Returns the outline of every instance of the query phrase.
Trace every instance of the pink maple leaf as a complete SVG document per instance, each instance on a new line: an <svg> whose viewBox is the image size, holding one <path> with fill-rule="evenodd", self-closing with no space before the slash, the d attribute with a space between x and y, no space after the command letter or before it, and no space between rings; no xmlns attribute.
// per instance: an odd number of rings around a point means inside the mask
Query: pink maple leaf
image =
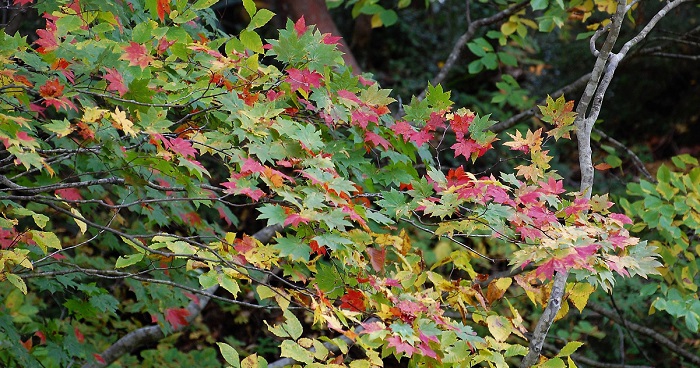
<svg viewBox="0 0 700 368"><path fill-rule="evenodd" d="M629 217L623 214L617 213L610 213L609 218L619 225L622 226L625 224L632 224L633 222Z"/></svg>
<svg viewBox="0 0 700 368"><path fill-rule="evenodd" d="M39 37L35 42L36 44L40 46L36 51L43 54L58 48L58 39L56 35L57 27L51 19L47 19L46 25L46 29L38 29L36 32Z"/></svg>
<svg viewBox="0 0 700 368"><path fill-rule="evenodd" d="M610 269L610 270L615 271L622 276L625 276L629 277L630 276L628 271L622 266L613 260L605 260L606 263ZM619 259L619 256L614 258Z"/></svg>
<svg viewBox="0 0 700 368"><path fill-rule="evenodd" d="M349 100L358 104L362 104L362 102L357 96L357 95L347 90L343 89L337 91L337 95L342 98L345 99Z"/></svg>
<svg viewBox="0 0 700 368"><path fill-rule="evenodd" d="M34 0L13 0L13 5L18 6L16 5L22 6L30 4L32 4Z"/></svg>
<svg viewBox="0 0 700 368"><path fill-rule="evenodd" d="M294 214L291 214L286 218L284 222L284 226L293 225L291 226L296 227L301 223L308 224L310 219L303 217L297 213L292 213Z"/></svg>
<svg viewBox="0 0 700 368"><path fill-rule="evenodd" d="M373 144L374 144L375 148L376 146L380 146L387 150L391 147L391 145L386 139L375 133L370 131L366 131L368 132L365 132L365 142L369 142Z"/></svg>
<svg viewBox="0 0 700 368"><path fill-rule="evenodd" d="M486 198L492 198L495 203L515 205L515 203L510 197L507 191L503 188L496 185L490 184L486 186Z"/></svg>
<svg viewBox="0 0 700 368"><path fill-rule="evenodd" d="M567 268L565 264L559 259L554 258L550 260L539 266L536 270L536 274L538 277L542 276L546 279L551 279L555 271L560 272L565 272Z"/></svg>
<svg viewBox="0 0 700 368"><path fill-rule="evenodd" d="M398 336L394 335L387 339L388 343L388 347L395 347L397 354L405 353L407 357L410 357L419 350L410 344L404 341Z"/></svg>
<svg viewBox="0 0 700 368"><path fill-rule="evenodd" d="M186 318L191 313L187 309L183 308L168 308L165 312L165 318L172 326L176 330L189 324Z"/></svg>
<svg viewBox="0 0 700 368"><path fill-rule="evenodd" d="M241 170L240 170L242 174L261 173L264 171L265 167L257 161L251 158L246 158L242 165L241 166Z"/></svg>
<svg viewBox="0 0 700 368"><path fill-rule="evenodd" d="M181 155L186 158L189 157L195 157L197 151L193 148L192 144L188 141L178 137L179 138L170 139L170 148L173 152Z"/></svg>
<svg viewBox="0 0 700 368"><path fill-rule="evenodd" d="M572 204L564 209L566 216L570 216L576 213L578 213L586 211L590 208L590 204L588 199L584 198L576 198Z"/></svg>
<svg viewBox="0 0 700 368"><path fill-rule="evenodd" d="M423 342L421 342L418 347L420 351L420 353L424 356L426 356L437 360L438 358L437 354L433 349L429 347L429 345Z"/></svg>
<svg viewBox="0 0 700 368"><path fill-rule="evenodd" d="M366 109L354 109L351 113L352 122L357 125L359 125L362 129L366 129L370 121L371 122L378 123L378 116L373 112Z"/></svg>
<svg viewBox="0 0 700 368"><path fill-rule="evenodd" d="M317 88L321 86L321 80L323 76L320 73L306 69L302 70L291 68L287 70L288 76L287 80L290 84L292 91L297 91L295 90L301 89L307 93L310 92L310 87L315 87Z"/></svg>
<svg viewBox="0 0 700 368"><path fill-rule="evenodd" d="M541 181L537 183L541 186L540 187L539 191L544 194L560 194L564 192L563 185L563 181L558 181L551 177L545 182Z"/></svg>
<svg viewBox="0 0 700 368"><path fill-rule="evenodd" d="M414 128L406 121L400 121L389 127L393 132L402 137L405 142L411 139L415 132Z"/></svg>
<svg viewBox="0 0 700 368"><path fill-rule="evenodd" d="M427 125L424 128L419 131L414 133L409 139L419 147L433 139L434 135L431 131L427 129Z"/></svg>
<svg viewBox="0 0 700 368"><path fill-rule="evenodd" d="M363 327L363 331L360 333L363 334L369 333L386 330L386 326L382 323L378 321L374 322L368 323L362 321L361 326Z"/></svg>
<svg viewBox="0 0 700 368"><path fill-rule="evenodd" d="M83 198L81 195L80 191L76 188L65 188L63 189L59 189L55 190L55 194L64 199L69 200L82 200Z"/></svg>
<svg viewBox="0 0 700 368"><path fill-rule="evenodd" d="M250 188L243 188L238 191L239 195L240 194L246 195L255 201L257 201L262 197L266 194L261 190L259 188L255 188L254 190Z"/></svg>
<svg viewBox="0 0 700 368"><path fill-rule="evenodd" d="M121 97L129 90L124 83L123 76L116 69L110 68L104 68L108 72L102 78L108 82L107 89L109 91L114 91L118 92Z"/></svg>
<svg viewBox="0 0 700 368"><path fill-rule="evenodd" d="M479 154L482 148L482 146L475 141L471 139L458 139L458 142L452 145L451 147L455 152L455 157L461 155L468 159L471 158L472 154Z"/></svg>
<svg viewBox="0 0 700 368"><path fill-rule="evenodd" d="M297 21L294 25L295 32L296 32L298 37L300 37L306 32L307 28L304 16L302 15Z"/></svg>
<svg viewBox="0 0 700 368"><path fill-rule="evenodd" d="M583 259L587 258L591 256L597 252L600 247L600 245L595 243L580 247L575 247L574 249L580 258Z"/></svg>
<svg viewBox="0 0 700 368"><path fill-rule="evenodd" d="M121 48L126 52L120 58L121 60L125 60L129 61L129 66L140 66L142 70L146 68L154 59L148 52L147 48L145 46L132 41L131 40L129 45Z"/></svg>

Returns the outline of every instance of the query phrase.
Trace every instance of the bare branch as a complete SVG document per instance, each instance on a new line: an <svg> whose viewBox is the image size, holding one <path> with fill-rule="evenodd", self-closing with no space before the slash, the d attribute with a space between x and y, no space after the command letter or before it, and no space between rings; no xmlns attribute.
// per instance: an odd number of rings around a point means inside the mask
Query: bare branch
<svg viewBox="0 0 700 368"><path fill-rule="evenodd" d="M504 19L526 7L531 1L523 1L486 18L482 18L470 23L467 30L457 41L454 45L451 52L443 66L436 77L431 81L431 85L437 85L444 81L448 73L452 68L456 62L465 44L471 40L475 35L477 30L482 27L496 23ZM427 87L417 98L420 100L424 99L427 93Z"/></svg>
<svg viewBox="0 0 700 368"><path fill-rule="evenodd" d="M551 293L547 305L534 330L530 341L528 353L522 361L520 365L521 368L530 367L537 363L542 350L542 346L554 319L560 309L563 296L565 291L568 272L557 272L554 277Z"/></svg>
<svg viewBox="0 0 700 368"><path fill-rule="evenodd" d="M583 363L587 366L599 368L654 368L650 366L621 364L607 363L601 362L591 359L585 357L579 354L572 354L571 357L577 364ZM561 350L552 344L548 343L544 343L543 347L548 350L556 353Z"/></svg>
<svg viewBox="0 0 700 368"><path fill-rule="evenodd" d="M678 344L660 333L652 329L624 319L615 313L593 303L589 303L588 308L593 311L608 318L617 323L625 325L629 329L644 335L652 339L661 345L687 359L695 365L700 366L700 356L692 353L678 345Z"/></svg>

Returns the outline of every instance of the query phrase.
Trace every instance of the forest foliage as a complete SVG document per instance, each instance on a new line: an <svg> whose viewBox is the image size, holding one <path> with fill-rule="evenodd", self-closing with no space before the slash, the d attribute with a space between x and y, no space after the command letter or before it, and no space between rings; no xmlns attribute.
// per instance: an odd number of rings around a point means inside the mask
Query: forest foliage
<svg viewBox="0 0 700 368"><path fill-rule="evenodd" d="M700 168L693 156L681 156L659 169L655 180L629 184L627 195L616 208L608 194L594 194L590 187L570 188L551 163L555 147L575 136L577 112L569 95L549 97L536 107L539 125L496 134L492 115L454 104L444 87L428 85L425 95L402 105L402 114L391 113L397 101L369 75L357 75L344 65L336 36L321 32L302 18L288 21L275 39L264 39L259 32L275 15L250 0L242 1L251 22L237 36L218 30L212 0L186 1L151 0L127 2L14 0L14 6L32 6L46 21L34 38L0 33L0 194L0 296L0 362L6 366L132 365L141 360L155 366L187 363L263 367L276 358L289 358L308 366L382 367L390 356L415 366L515 365L528 351L528 341L542 309L551 303L554 274L569 275L555 320L584 310L593 291L610 292L622 279L646 280L640 294L655 299L652 308L683 320L688 331L698 332L697 265L697 231L700 226ZM615 1L537 1L525 2L495 1L498 12L508 11L499 26L466 44L475 59L467 66L470 74L518 64L518 59L501 47L526 48L530 32L549 32L564 25L574 9L577 22L601 12L610 17L618 9ZM213 336L199 314L211 299L225 318L244 324L254 320L280 350L247 347L229 336ZM536 362L543 367L576 366L572 356L584 343L573 338ZM371 14L374 26L393 25L397 11L366 1L348 1L357 14ZM120 350L123 339L150 326L156 341L144 341L134 350ZM488 156L497 152L511 169L494 171ZM516 81L503 76L502 89L520 89ZM507 93L491 102L515 104ZM605 20L588 25L591 29L611 27ZM184 349L182 339L200 342Z"/></svg>

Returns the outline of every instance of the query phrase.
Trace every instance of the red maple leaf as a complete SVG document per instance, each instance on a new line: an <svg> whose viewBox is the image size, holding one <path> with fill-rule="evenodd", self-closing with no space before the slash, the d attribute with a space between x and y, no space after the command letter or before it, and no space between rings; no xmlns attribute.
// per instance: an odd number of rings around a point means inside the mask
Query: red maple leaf
<svg viewBox="0 0 700 368"><path fill-rule="evenodd" d="M298 36L300 37L306 32L307 28L303 14L295 23L294 28Z"/></svg>
<svg viewBox="0 0 700 368"><path fill-rule="evenodd" d="M60 70L61 72L71 84L75 83L74 79L75 77L74 72L67 68L71 65L68 61L63 58L59 58L53 62L51 68L54 70Z"/></svg>
<svg viewBox="0 0 700 368"><path fill-rule="evenodd" d="M78 342L82 344L85 340L84 334L80 332L78 328L76 326L74 329L74 333Z"/></svg>
<svg viewBox="0 0 700 368"><path fill-rule="evenodd" d="M470 111L469 111L462 115L455 114L450 124L452 129L453 129L458 137L462 137L467 134L470 125L476 116Z"/></svg>
<svg viewBox="0 0 700 368"><path fill-rule="evenodd" d="M55 194L64 199L69 200L82 200L83 198L81 195L80 191L76 188L66 188L64 189L59 189L55 190Z"/></svg>
<svg viewBox="0 0 700 368"><path fill-rule="evenodd" d="M380 146L387 150L391 147L391 145L386 139L375 133L370 131L366 131L368 132L365 132L365 142L369 142L372 143L376 148L376 146Z"/></svg>
<svg viewBox="0 0 700 368"><path fill-rule="evenodd" d="M142 70L146 68L154 59L148 52L147 48L145 46L132 41L130 41L130 45L121 48L126 52L119 59L129 61L129 66L140 66Z"/></svg>
<svg viewBox="0 0 700 368"><path fill-rule="evenodd" d="M313 240L312 240L309 245L313 252L317 254L318 255L326 255L327 253L325 246L321 246L317 241Z"/></svg>
<svg viewBox="0 0 700 368"><path fill-rule="evenodd" d="M632 224L633 222L629 217L623 214L619 213L612 213L609 215L609 219L613 221L612 222L616 223L622 227L625 224Z"/></svg>
<svg viewBox="0 0 700 368"><path fill-rule="evenodd" d="M78 110L74 103L68 98L63 95L64 86L61 84L57 78L54 78L45 82L44 85L40 86L39 91L40 96L44 98L43 103L45 107L52 106L57 110L62 108L67 107L71 108L76 111Z"/></svg>
<svg viewBox="0 0 700 368"><path fill-rule="evenodd" d="M398 336L394 335L387 339L388 343L388 347L394 347L398 353L405 353L407 357L410 357L419 350L410 344L404 341Z"/></svg>
<svg viewBox="0 0 700 368"><path fill-rule="evenodd" d="M96 353L94 353L93 356L95 359L95 360L104 365L106 365L106 361L104 359L100 354Z"/></svg>
<svg viewBox="0 0 700 368"><path fill-rule="evenodd" d="M450 147L455 150L455 157L462 155L467 159L471 158L474 153L479 156L482 149L482 146L472 139L465 139L459 140L458 138L458 142Z"/></svg>
<svg viewBox="0 0 700 368"><path fill-rule="evenodd" d="M352 289L346 289L346 293L341 297L341 302L340 308L347 309L353 311L360 312L364 312L366 309L366 300L364 294L360 291Z"/></svg>
<svg viewBox="0 0 700 368"><path fill-rule="evenodd" d="M170 0L157 0L156 6L157 10L157 14L161 22L165 21L164 20L165 14L170 14L171 10L171 7Z"/></svg>
<svg viewBox="0 0 700 368"><path fill-rule="evenodd" d="M189 324L186 318L191 313L187 309L183 308L168 308L165 312L165 318L172 326L176 330Z"/></svg>
<svg viewBox="0 0 700 368"><path fill-rule="evenodd" d="M322 42L325 44L333 45L338 44L338 42L343 38L339 36L334 36L330 33L324 33L323 36Z"/></svg>
<svg viewBox="0 0 700 368"><path fill-rule="evenodd" d="M239 195L240 194L246 195L255 201L257 201L262 197L266 194L261 190L259 188L255 188L254 190L250 188L243 188L238 191Z"/></svg>
<svg viewBox="0 0 700 368"><path fill-rule="evenodd" d="M240 173L243 174L247 175L253 173L261 173L264 171L265 167L257 161L253 159L247 157L241 166Z"/></svg>
<svg viewBox="0 0 700 368"><path fill-rule="evenodd" d="M18 6L16 5L22 6L27 5L33 3L34 0L13 0L13 5Z"/></svg>
<svg viewBox="0 0 700 368"><path fill-rule="evenodd" d="M104 68L108 72L102 77L108 82L107 89L109 91L114 91L118 92L121 97L129 90L124 83L123 76L116 69L110 68Z"/></svg>
<svg viewBox="0 0 700 368"><path fill-rule="evenodd" d="M419 303L408 300L402 300L395 305L401 311L401 319L406 322L409 323L413 321L417 318L419 314L427 311L427 307Z"/></svg>
<svg viewBox="0 0 700 368"><path fill-rule="evenodd" d="M301 89L307 93L310 92L310 87L315 87L317 88L321 86L321 80L323 76L315 71L311 71L307 69L301 70L293 68L287 69L288 76L287 80L290 84L292 91L297 91L295 90Z"/></svg>

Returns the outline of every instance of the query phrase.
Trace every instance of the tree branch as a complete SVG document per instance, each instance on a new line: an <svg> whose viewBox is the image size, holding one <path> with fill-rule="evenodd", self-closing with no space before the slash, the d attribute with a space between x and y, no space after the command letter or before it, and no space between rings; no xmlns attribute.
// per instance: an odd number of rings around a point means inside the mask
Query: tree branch
<svg viewBox="0 0 700 368"><path fill-rule="evenodd" d="M83 368L92 368L105 367L118 359L125 354L129 353L139 347L145 345L155 342L165 337L165 335L159 325L153 325L140 328L125 335L100 354L105 363L96 362L83 364ZM192 300L186 308L189 314L186 318L188 324L174 328L172 332L177 332L183 329L193 321L202 311L218 288L217 284L203 291L204 295L196 302ZM282 229L277 225L265 227L252 236L263 243L269 242L276 232Z"/></svg>
<svg viewBox="0 0 700 368"><path fill-rule="evenodd" d="M504 19L526 7L531 1L523 1L486 18L482 18L470 23L467 30L457 41L454 45L451 52L442 68L440 70L435 78L431 81L431 85L436 85L444 81L448 73L452 68L456 62L465 44L473 38L479 28L496 23ZM421 100L425 98L428 89L426 87L417 98Z"/></svg>
<svg viewBox="0 0 700 368"><path fill-rule="evenodd" d="M601 362L591 359L585 357L579 354L572 354L571 357L575 362L584 364L587 366L599 368L654 368L650 366L634 365L607 363ZM561 350L552 344L548 343L544 343L543 347L548 350L556 353Z"/></svg>
<svg viewBox="0 0 700 368"><path fill-rule="evenodd" d="M687 359L697 366L700 366L700 356L694 354L684 349L674 342L660 333L652 329L624 319L613 312L593 303L589 303L588 308L593 311L608 318L617 323L627 327L629 330L637 332L646 336L654 340L660 345L664 346L670 350Z"/></svg>

